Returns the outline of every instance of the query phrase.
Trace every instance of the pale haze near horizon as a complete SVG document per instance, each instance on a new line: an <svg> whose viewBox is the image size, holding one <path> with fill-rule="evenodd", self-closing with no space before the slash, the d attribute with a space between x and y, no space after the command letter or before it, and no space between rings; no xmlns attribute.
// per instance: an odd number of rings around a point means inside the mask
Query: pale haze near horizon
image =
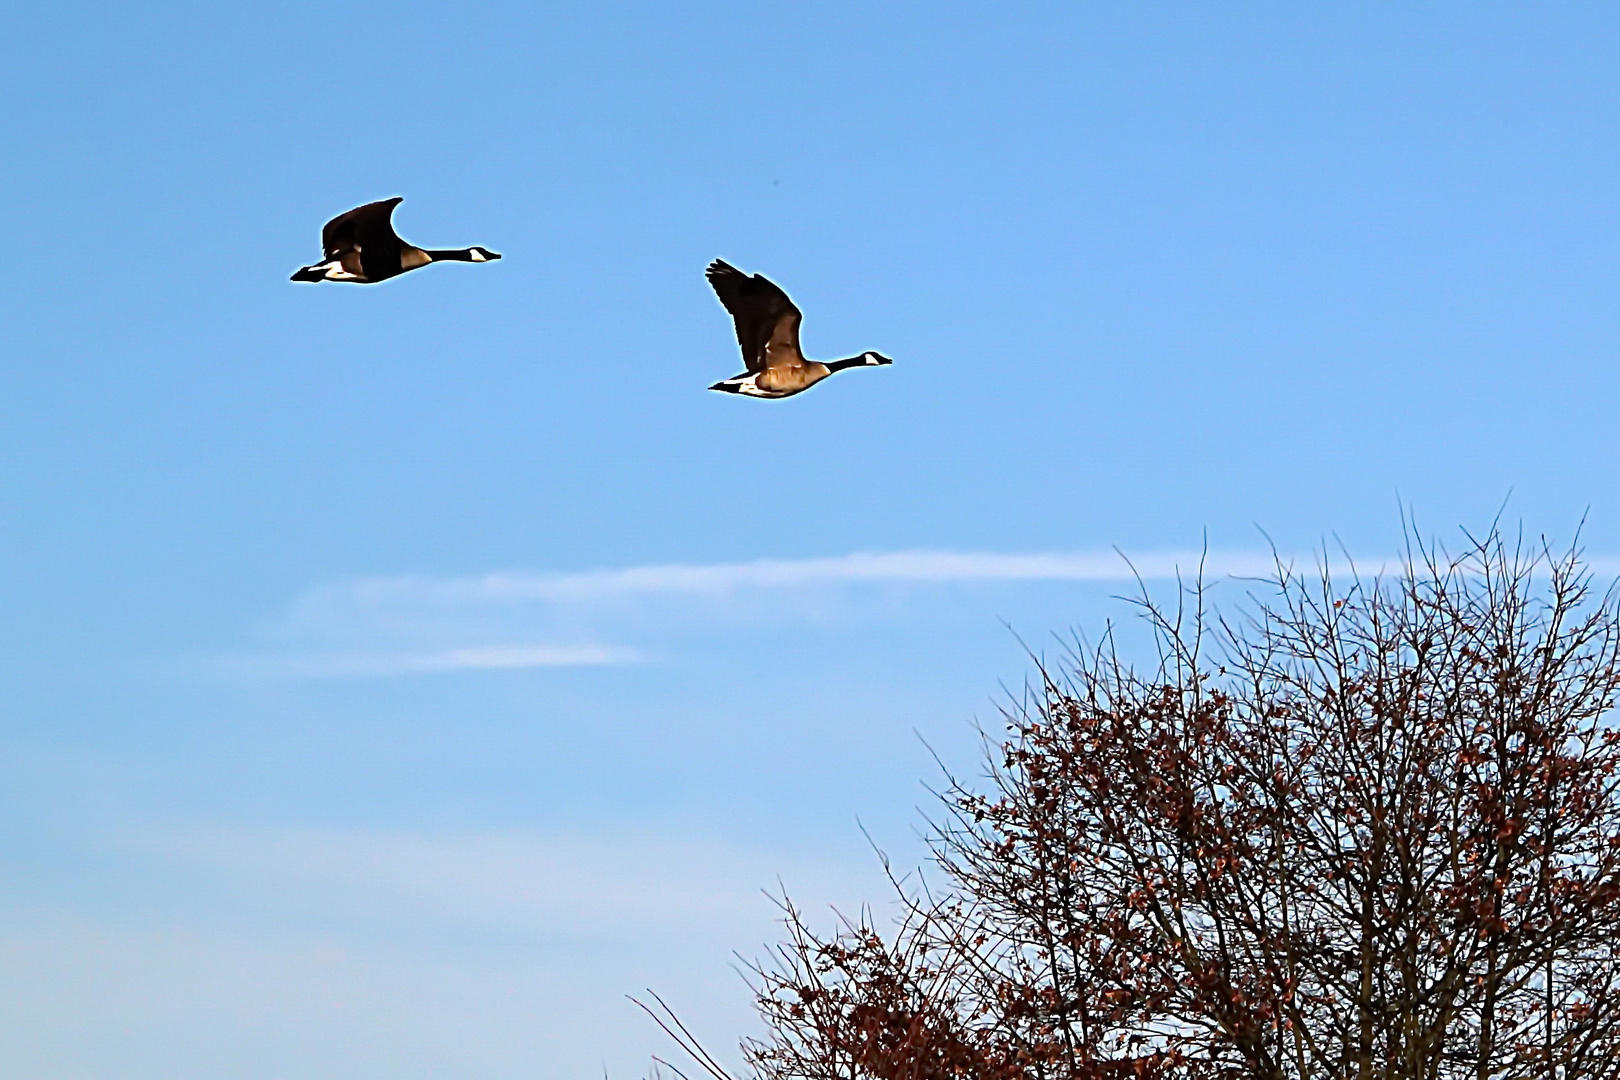
<svg viewBox="0 0 1620 1080"><path fill-rule="evenodd" d="M1620 15L1607 6L1401 5L645 5L99 6L68 3L0 11L0 187L9 253L0 272L0 957L0 1071L17 1078L634 1077L672 1046L623 996L651 985L730 1063L737 1037L757 1030L736 964L770 945L779 887L816 912L884 898L874 844L909 866L939 766L972 776L983 725L1070 636L1130 624L1131 565L1163 596L1203 558L1219 604L1237 605L1273 556L1382 567L1402 549L1402 508L1451 545L1495 520L1589 550L1612 575L1620 545L1613 439L1620 332ZM741 369L730 324L701 276L715 256L776 279L802 307L811 357L881 350L894 366L846 373L789 402L740 401L702 388ZM427 247L487 245L502 262L427 268L374 288L288 283L336 212L396 194L401 235Z"/></svg>

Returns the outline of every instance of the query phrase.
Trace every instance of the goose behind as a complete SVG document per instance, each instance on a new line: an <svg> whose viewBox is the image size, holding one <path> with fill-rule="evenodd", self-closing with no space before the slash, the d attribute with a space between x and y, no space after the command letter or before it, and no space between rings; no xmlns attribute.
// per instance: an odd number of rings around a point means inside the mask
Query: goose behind
<svg viewBox="0 0 1620 1080"><path fill-rule="evenodd" d="M894 361L872 350L853 357L824 363L805 359L798 340L802 314L783 290L760 274L748 275L718 258L706 269L706 276L726 310L731 314L747 371L712 385L709 389L760 398L784 398L801 392L839 370L856 367L889 365Z"/></svg>
<svg viewBox="0 0 1620 1080"><path fill-rule="evenodd" d="M291 280L302 282L334 281L364 284L380 282L434 262L450 261L481 262L500 260L501 255L479 246L460 249L423 249L403 241L394 230L391 220L392 211L404 198L396 197L357 207L329 221L321 231L325 262L302 267L291 276Z"/></svg>

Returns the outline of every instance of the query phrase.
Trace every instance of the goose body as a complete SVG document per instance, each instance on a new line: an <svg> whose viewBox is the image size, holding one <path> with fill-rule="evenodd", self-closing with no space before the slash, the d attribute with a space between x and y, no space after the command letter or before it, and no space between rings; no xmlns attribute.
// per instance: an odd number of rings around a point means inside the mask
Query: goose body
<svg viewBox="0 0 1620 1080"><path fill-rule="evenodd" d="M718 258L706 269L706 275L724 307L732 316L747 371L713 385L709 389L761 398L784 398L801 392L837 371L853 367L889 365L892 359L870 351L846 359L824 363L805 359L800 347L799 330L803 315L783 290L760 274L748 275Z"/></svg>
<svg viewBox="0 0 1620 1080"><path fill-rule="evenodd" d="M478 246L462 249L422 249L403 241L394 230L390 216L403 197L395 197L359 206L329 221L321 231L325 262L303 267L292 275L292 281L375 283L438 261L486 262L500 259L501 255Z"/></svg>

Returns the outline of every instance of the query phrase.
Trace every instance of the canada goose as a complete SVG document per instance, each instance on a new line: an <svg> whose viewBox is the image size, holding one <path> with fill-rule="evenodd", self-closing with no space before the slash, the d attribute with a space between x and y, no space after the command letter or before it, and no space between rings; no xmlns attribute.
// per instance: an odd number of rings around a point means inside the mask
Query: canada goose
<svg viewBox="0 0 1620 1080"><path fill-rule="evenodd" d="M764 398L781 398L798 394L833 373L847 368L892 364L892 359L871 351L850 358L826 363L806 360L802 353L798 334L803 315L781 288L758 274L750 276L717 258L706 270L706 276L733 319L747 371L709 387L713 390Z"/></svg>
<svg viewBox="0 0 1620 1080"><path fill-rule="evenodd" d="M329 221L322 230L322 241L326 262L300 268L291 276L292 281L316 282L325 281L364 283L379 282L436 261L484 262L501 259L501 255L480 247L444 250L422 249L406 243L395 233L391 221L392 210L404 199L395 197L355 208Z"/></svg>

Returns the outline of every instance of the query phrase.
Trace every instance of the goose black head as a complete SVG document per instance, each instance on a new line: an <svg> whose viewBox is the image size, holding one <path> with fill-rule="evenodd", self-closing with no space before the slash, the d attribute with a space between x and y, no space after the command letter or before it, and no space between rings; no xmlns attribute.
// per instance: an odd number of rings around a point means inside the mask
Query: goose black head
<svg viewBox="0 0 1620 1080"><path fill-rule="evenodd" d="M862 358L867 366L882 365L889 365L893 363L892 359L876 352L869 351L862 354Z"/></svg>
<svg viewBox="0 0 1620 1080"><path fill-rule="evenodd" d="M296 282L322 282L325 278L328 264L318 264L302 267L291 276L290 280Z"/></svg>
<svg viewBox="0 0 1620 1080"><path fill-rule="evenodd" d="M478 262L499 260L503 257L498 253L493 252L480 246L473 246L467 250L470 261Z"/></svg>

